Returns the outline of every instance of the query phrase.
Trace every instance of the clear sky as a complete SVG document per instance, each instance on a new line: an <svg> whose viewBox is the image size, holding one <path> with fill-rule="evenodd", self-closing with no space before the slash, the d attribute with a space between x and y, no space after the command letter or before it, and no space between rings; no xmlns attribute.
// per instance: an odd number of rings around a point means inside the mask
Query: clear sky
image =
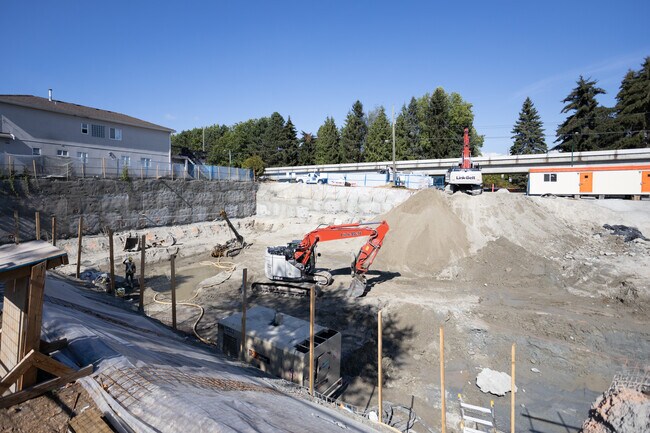
<svg viewBox="0 0 650 433"><path fill-rule="evenodd" d="M600 98L601 103L612 106L621 80L627 69L638 69L650 50L650 0L535 1L336 1L332 0L260 1L66 1L1 1L3 42L0 71L0 93L47 96L47 88L53 88L55 99L120 112L179 130L218 123L229 124L278 112L293 121L297 129L315 133L327 116L333 116L340 127L355 99L360 99L366 111L380 105L397 110L413 96L420 96L441 86L448 92L456 91L474 105L475 127L486 137L483 153L506 153L511 143L510 132L526 95L531 97L542 117L547 134L553 135L558 123L566 117L559 111L580 74L596 79L608 93Z"/></svg>

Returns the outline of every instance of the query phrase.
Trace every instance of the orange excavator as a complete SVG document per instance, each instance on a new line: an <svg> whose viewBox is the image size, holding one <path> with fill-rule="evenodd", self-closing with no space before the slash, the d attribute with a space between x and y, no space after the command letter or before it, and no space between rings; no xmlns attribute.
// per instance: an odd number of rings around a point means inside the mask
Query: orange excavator
<svg viewBox="0 0 650 433"><path fill-rule="evenodd" d="M366 280L365 275L382 245L385 236L389 229L386 221L377 222L357 223L319 227L305 235L301 241L296 240L284 246L271 247L267 248L265 271L266 277L272 280L287 282L310 283L309 287L289 284L271 284L271 286L287 288L297 294L308 289L312 285L325 286L332 282L331 275L327 272L316 270L316 257L320 255L315 252L316 246L321 242L368 236L368 239L356 255L351 265L352 281L347 294L352 297L362 296L366 290Z"/></svg>

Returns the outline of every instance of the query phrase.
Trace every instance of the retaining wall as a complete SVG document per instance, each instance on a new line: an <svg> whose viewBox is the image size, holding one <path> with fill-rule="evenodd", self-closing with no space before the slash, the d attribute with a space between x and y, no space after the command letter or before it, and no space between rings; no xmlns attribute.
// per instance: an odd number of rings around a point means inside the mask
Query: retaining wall
<svg viewBox="0 0 650 433"><path fill-rule="evenodd" d="M260 184L257 196L257 209L256 214L261 217L296 218L306 219L321 215L341 216L342 220L349 221L356 221L370 219L387 212L410 197L416 191L402 189L359 187L343 187L327 185L313 185L309 184L268 182Z"/></svg>
<svg viewBox="0 0 650 433"><path fill-rule="evenodd" d="M109 227L116 231L177 224L185 224L216 219L221 209L225 209L228 215L234 218L251 216L255 213L257 184L250 182L231 182L168 180L133 180L129 181L96 179L86 179L70 181L43 179L34 180L16 177L13 181L5 179L0 182L0 243L11 242L15 231L14 220L14 209L20 213L20 240L35 239L35 210L40 212L42 240L51 234L51 216L57 216L57 237L63 238L76 236L79 216L84 216L84 234L96 234Z"/></svg>

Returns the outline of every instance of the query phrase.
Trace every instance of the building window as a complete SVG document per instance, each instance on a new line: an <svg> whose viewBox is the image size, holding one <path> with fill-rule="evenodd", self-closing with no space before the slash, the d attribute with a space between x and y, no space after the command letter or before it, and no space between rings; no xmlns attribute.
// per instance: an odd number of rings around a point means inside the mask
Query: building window
<svg viewBox="0 0 650 433"><path fill-rule="evenodd" d="M92 124L91 127L92 136L95 137L101 138L105 138L105 126L103 125L98 125Z"/></svg>
<svg viewBox="0 0 650 433"><path fill-rule="evenodd" d="M37 155L41 155L41 149L39 148L32 148L32 155L39 156Z"/></svg>
<svg viewBox="0 0 650 433"><path fill-rule="evenodd" d="M118 128L110 128L109 131L109 138L115 140L122 140L122 130Z"/></svg>
<svg viewBox="0 0 650 433"><path fill-rule="evenodd" d="M150 168L151 166L151 159L149 158L141 158L141 166L144 168Z"/></svg>
<svg viewBox="0 0 650 433"><path fill-rule="evenodd" d="M88 134L88 130L89 128L88 123L81 123L81 133L84 134Z"/></svg>
<svg viewBox="0 0 650 433"><path fill-rule="evenodd" d="M63 150L59 149L58 151L57 149L57 156L69 157L69 154L67 150Z"/></svg>
<svg viewBox="0 0 650 433"><path fill-rule="evenodd" d="M131 160L130 156L125 156L124 154L121 158L121 162L123 166L127 167L130 166L130 160Z"/></svg>
<svg viewBox="0 0 650 433"><path fill-rule="evenodd" d="M557 175L556 173L552 173L550 174L546 173L545 175L544 173L544 182L557 182Z"/></svg>
<svg viewBox="0 0 650 433"><path fill-rule="evenodd" d="M88 159L88 153L86 152L77 152L77 156L81 161L83 164L87 163Z"/></svg>

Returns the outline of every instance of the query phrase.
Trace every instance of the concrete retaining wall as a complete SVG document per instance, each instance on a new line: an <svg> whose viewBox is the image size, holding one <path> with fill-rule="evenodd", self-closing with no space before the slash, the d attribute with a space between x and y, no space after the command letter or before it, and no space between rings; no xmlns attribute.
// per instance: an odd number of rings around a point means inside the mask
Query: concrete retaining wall
<svg viewBox="0 0 650 433"><path fill-rule="evenodd" d="M410 197L415 191L400 189L360 187L340 187L328 185L309 185L294 183L282 183L271 182L260 184L257 196L257 209L256 214L261 217L298 218L305 219L321 215L339 215L345 221L365 220L383 214L387 212Z"/></svg>
<svg viewBox="0 0 650 433"><path fill-rule="evenodd" d="M225 209L229 216L236 218L251 216L255 213L257 184L250 182L231 182L168 180L135 180L129 181L94 179L67 181L41 179L28 181L17 177L11 182L7 179L0 181L0 243L10 242L14 231L14 210L18 210L20 217L20 240L35 239L34 213L39 210L41 219L42 240L51 233L51 216L57 216L57 237L63 238L77 235L78 216L84 215L84 234L96 234L108 227L117 230L140 229L146 227L193 223L216 219L221 209Z"/></svg>

